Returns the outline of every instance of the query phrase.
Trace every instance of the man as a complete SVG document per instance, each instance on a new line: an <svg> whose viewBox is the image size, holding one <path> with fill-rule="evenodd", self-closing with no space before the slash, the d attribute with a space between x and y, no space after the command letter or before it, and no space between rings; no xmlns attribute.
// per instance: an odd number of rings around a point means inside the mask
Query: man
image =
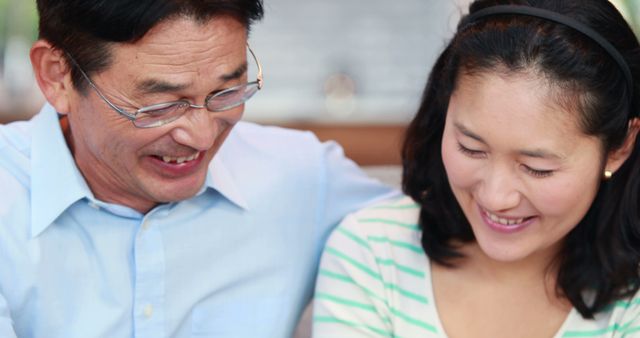
<svg viewBox="0 0 640 338"><path fill-rule="evenodd" d="M240 123L244 102L263 86L261 70L255 79L247 79L247 62L259 62L246 43L250 24L262 16L261 0L126 0L116 1L38 0L40 39L33 45L30 56L38 83L49 103L30 121L0 126L0 287L0 337L84 337L290 337L300 313L310 297L319 252L328 232L346 213L393 192L364 176L335 144L320 144L311 134Z"/></svg>

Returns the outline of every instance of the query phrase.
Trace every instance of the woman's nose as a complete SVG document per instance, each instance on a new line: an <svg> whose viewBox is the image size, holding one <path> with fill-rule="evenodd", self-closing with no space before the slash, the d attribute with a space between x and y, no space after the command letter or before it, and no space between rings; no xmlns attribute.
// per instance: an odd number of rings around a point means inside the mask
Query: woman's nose
<svg viewBox="0 0 640 338"><path fill-rule="evenodd" d="M512 209L519 205L521 198L521 194L517 178L507 170L493 169L487 172L480 182L477 193L477 197L478 201L483 207L493 211L500 211Z"/></svg>

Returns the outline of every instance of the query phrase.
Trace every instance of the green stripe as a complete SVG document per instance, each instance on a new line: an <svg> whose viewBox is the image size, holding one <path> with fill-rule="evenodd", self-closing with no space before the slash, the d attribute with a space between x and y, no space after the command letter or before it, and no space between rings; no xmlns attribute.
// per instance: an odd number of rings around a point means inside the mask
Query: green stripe
<svg viewBox="0 0 640 338"><path fill-rule="evenodd" d="M423 321L413 318L406 314L396 309L392 308L390 310L392 314L393 314L399 318L411 324L427 330L433 333L438 333L437 329L433 326Z"/></svg>
<svg viewBox="0 0 640 338"><path fill-rule="evenodd" d="M640 326L635 326L637 327L631 327L626 330L625 330L624 334L626 335L627 334L638 332L640 332Z"/></svg>
<svg viewBox="0 0 640 338"><path fill-rule="evenodd" d="M359 237L353 233L339 226L338 231L346 236L361 246L369 250L370 251L372 251L372 249L367 241Z"/></svg>
<svg viewBox="0 0 640 338"><path fill-rule="evenodd" d="M594 337L599 336L612 331L611 328L605 328L607 329L603 329L595 331L568 331L564 333L562 337L566 338L575 337Z"/></svg>
<svg viewBox="0 0 640 338"><path fill-rule="evenodd" d="M340 280L347 283L356 284L354 280L349 276L336 273L333 272L325 269L320 269L319 271L319 275L321 275L334 279Z"/></svg>
<svg viewBox="0 0 640 338"><path fill-rule="evenodd" d="M355 328L363 328L367 329L384 337L393 337L392 333L382 329L368 325L353 322L333 317L325 316L314 316L313 321L317 323L329 323L340 324Z"/></svg>
<svg viewBox="0 0 640 338"><path fill-rule="evenodd" d="M363 219L358 219L358 222L363 223L379 223L383 224L399 226L405 228L418 231L420 230L417 224L413 224L396 221L394 220L378 218L361 218Z"/></svg>
<svg viewBox="0 0 640 338"><path fill-rule="evenodd" d="M355 285L358 287L369 296L380 301L389 306L387 300L383 297L379 296L369 289L360 284L356 283L350 276L343 275L326 270L322 269L319 272L319 274L324 276L330 278L338 280Z"/></svg>
<svg viewBox="0 0 640 338"><path fill-rule="evenodd" d="M417 253L424 254L422 247L417 246L407 242L394 240L387 238L389 237L379 236L368 236L367 238L370 242L381 243L388 243L394 246L407 249L413 251Z"/></svg>
<svg viewBox="0 0 640 338"><path fill-rule="evenodd" d="M616 301L613 305L606 308L606 310L610 311L611 310L615 307L617 307L627 309L632 306L635 306L640 305L640 299L634 299L630 301Z"/></svg>
<svg viewBox="0 0 640 338"><path fill-rule="evenodd" d="M630 327L633 321L627 323L622 325L616 323L606 328L601 329L597 330L587 331L568 331L563 334L563 337L594 337L613 332L619 332L626 333L630 330L635 331L639 329L635 327Z"/></svg>
<svg viewBox="0 0 640 338"><path fill-rule="evenodd" d="M388 305L387 300L384 298L375 294L375 293L361 285L356 283L351 277L344 275L336 273L323 269L319 270L319 275L321 275L333 279L356 285L362 289L366 293L371 297L379 300L383 302ZM384 283L384 287L397 292L401 295L419 302L425 304L430 304L427 298L419 294L417 294L402 288L392 283Z"/></svg>
<svg viewBox="0 0 640 338"><path fill-rule="evenodd" d="M394 266L400 271L413 275L417 277L425 278L425 273L422 271L420 271L398 263L391 259L388 259L376 258L376 262L381 265L392 266Z"/></svg>
<svg viewBox="0 0 640 338"><path fill-rule="evenodd" d="M374 306L369 304L366 304L351 300L339 297L331 294L323 293L320 292L315 294L316 299L323 299L335 303L343 305L350 307L353 307L365 310L371 312L376 313L376 310Z"/></svg>
<svg viewBox="0 0 640 338"><path fill-rule="evenodd" d="M349 256L331 247L326 247L325 252L333 255L347 262L360 270L365 273L369 275L377 280L382 281L382 277L377 273L365 265L361 263Z"/></svg>
<svg viewBox="0 0 640 338"><path fill-rule="evenodd" d="M385 288L396 291L403 296L417 301L424 304L429 304L429 302L427 298L423 296L406 290L401 288L395 284L389 283L385 283Z"/></svg>

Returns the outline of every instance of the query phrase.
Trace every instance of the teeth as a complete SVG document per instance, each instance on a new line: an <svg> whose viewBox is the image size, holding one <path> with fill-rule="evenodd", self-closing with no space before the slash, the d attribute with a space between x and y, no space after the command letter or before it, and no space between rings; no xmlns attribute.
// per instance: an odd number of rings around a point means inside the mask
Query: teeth
<svg viewBox="0 0 640 338"><path fill-rule="evenodd" d="M181 164L185 162L194 160L198 158L200 153L199 152L187 157L179 157L163 156L162 159L165 163L174 163Z"/></svg>
<svg viewBox="0 0 640 338"><path fill-rule="evenodd" d="M486 213L492 221L503 225L510 225L519 224L523 222L525 218L513 219L507 219L499 217L496 215L486 212Z"/></svg>

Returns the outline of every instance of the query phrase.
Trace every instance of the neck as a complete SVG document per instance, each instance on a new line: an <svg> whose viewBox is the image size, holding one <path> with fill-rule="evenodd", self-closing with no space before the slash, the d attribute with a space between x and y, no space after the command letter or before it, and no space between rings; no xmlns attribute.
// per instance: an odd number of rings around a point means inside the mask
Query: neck
<svg viewBox="0 0 640 338"><path fill-rule="evenodd" d="M538 283L543 282L551 292L555 290L558 268L554 260L560 248L560 244L553 248L537 253L518 261L510 262L497 261L486 255L477 243L471 243L462 246L462 253L467 257L460 261L461 268L466 269L470 272L489 280L503 284L520 283Z"/></svg>
<svg viewBox="0 0 640 338"><path fill-rule="evenodd" d="M83 176L95 198L103 202L121 205L129 207L141 213L145 214L156 206L157 204L140 199L133 196L126 196L108 190L104 191L97 187L116 187L118 181L115 175L110 178L103 175L90 175L86 174L93 171L93 168L83 166L80 162L76 161L76 165ZM60 118L59 123L65 139L66 143L70 150L75 160L76 157L76 148L74 144L70 126L66 114ZM106 182L96 182L90 177L100 177Z"/></svg>

